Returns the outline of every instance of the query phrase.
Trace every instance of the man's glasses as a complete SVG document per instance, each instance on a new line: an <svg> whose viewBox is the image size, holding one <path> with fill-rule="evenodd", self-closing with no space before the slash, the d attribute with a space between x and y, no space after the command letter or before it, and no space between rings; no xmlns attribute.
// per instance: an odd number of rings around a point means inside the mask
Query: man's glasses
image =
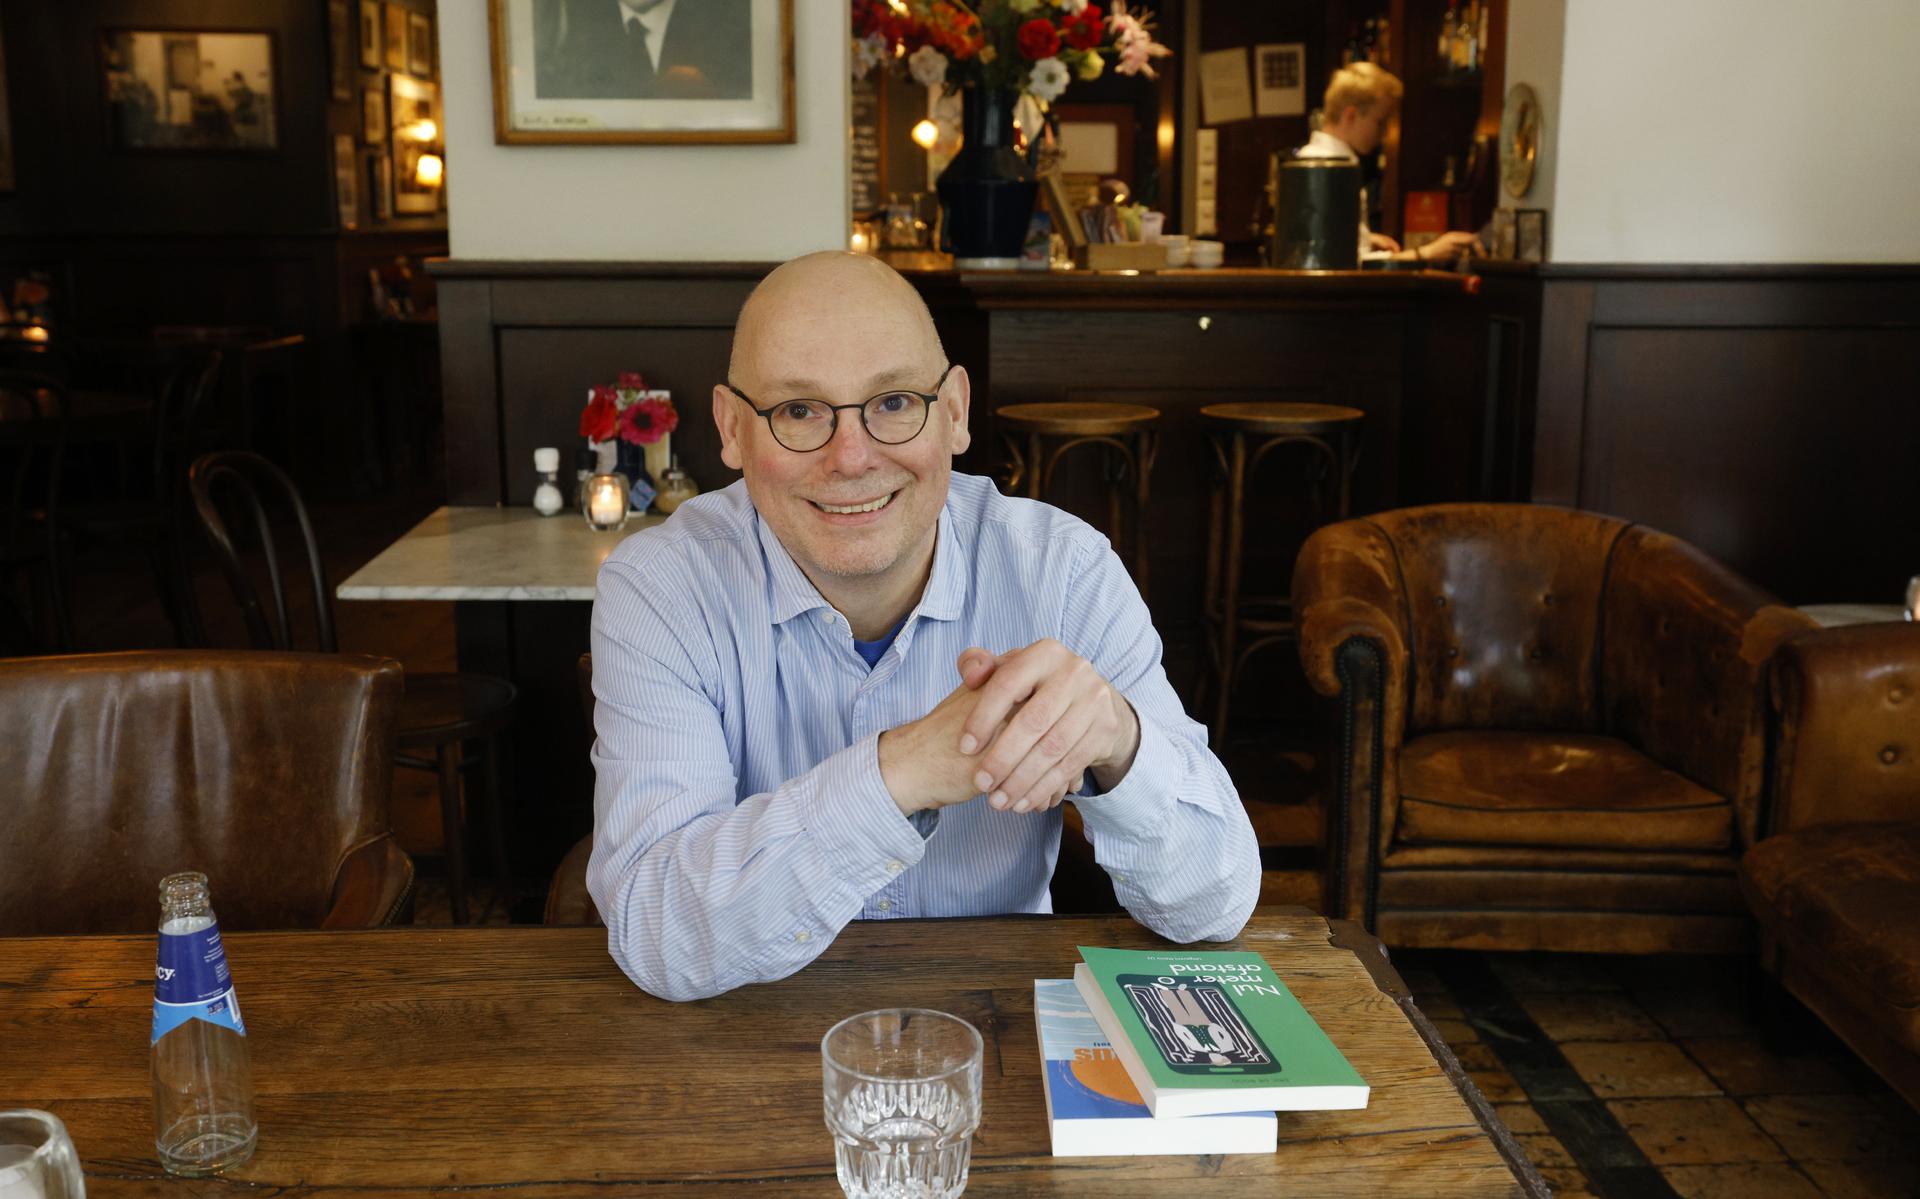
<svg viewBox="0 0 1920 1199"><path fill-rule="evenodd" d="M896 445L912 441L925 427L931 405L939 399L938 393L954 366L948 364L930 394L903 389L880 393L859 404L834 405L818 399L793 399L780 402L763 409L731 383L724 385L766 421L776 441L790 451L808 453L825 447L835 434L840 410L857 409L866 432L878 443Z"/></svg>

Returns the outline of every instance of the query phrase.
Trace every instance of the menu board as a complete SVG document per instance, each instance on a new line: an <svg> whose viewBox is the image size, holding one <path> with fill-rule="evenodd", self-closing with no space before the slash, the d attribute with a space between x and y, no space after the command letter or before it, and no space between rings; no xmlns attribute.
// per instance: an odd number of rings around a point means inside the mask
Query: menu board
<svg viewBox="0 0 1920 1199"><path fill-rule="evenodd" d="M852 81L850 146L851 198L851 213L857 217L872 216L883 204L881 130L882 99L879 72L875 70L867 78Z"/></svg>

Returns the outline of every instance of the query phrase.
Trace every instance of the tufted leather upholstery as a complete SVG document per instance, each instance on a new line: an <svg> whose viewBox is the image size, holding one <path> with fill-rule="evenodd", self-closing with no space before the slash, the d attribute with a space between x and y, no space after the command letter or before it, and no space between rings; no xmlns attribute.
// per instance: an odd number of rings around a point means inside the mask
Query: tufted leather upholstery
<svg viewBox="0 0 1920 1199"><path fill-rule="evenodd" d="M1602 515L1546 506L1459 504L1391 511L1322 528L1304 545L1293 576L1301 661L1315 690L1338 703L1338 742L1330 751L1328 914L1362 921L1391 945L1618 950L1734 948L1746 935L1733 869L1758 824L1765 756L1763 671L1776 644L1813 623L1673 537Z"/></svg>
<svg viewBox="0 0 1920 1199"><path fill-rule="evenodd" d="M1741 886L1762 930L1762 964L1920 1107L1920 761L1920 623L1845 626L1798 636L1781 648L1772 684L1778 729L1766 838L1747 853L1740 868Z"/></svg>
<svg viewBox="0 0 1920 1199"><path fill-rule="evenodd" d="M388 832L387 801L401 670L396 662L362 656L227 651L167 651L0 660L0 779L5 779L6 837L0 837L0 935L140 932L156 927L158 879L181 869L206 872L222 926L231 929L367 926L393 922L411 900L412 866Z"/></svg>

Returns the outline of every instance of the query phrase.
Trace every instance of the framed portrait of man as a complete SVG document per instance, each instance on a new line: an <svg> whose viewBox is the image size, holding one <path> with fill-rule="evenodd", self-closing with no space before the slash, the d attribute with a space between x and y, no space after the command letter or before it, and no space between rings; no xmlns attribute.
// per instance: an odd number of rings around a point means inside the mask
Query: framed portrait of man
<svg viewBox="0 0 1920 1199"><path fill-rule="evenodd" d="M790 143L794 141L793 0L518 0L489 0L496 143Z"/></svg>
<svg viewBox="0 0 1920 1199"><path fill-rule="evenodd" d="M359 0L359 62L363 68L378 69L383 65L382 40L382 20L379 0Z"/></svg>

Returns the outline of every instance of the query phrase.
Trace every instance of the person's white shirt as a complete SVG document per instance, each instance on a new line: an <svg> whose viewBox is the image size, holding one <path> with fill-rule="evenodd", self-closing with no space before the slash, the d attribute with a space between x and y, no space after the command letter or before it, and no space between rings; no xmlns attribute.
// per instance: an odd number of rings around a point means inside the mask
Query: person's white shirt
<svg viewBox="0 0 1920 1199"><path fill-rule="evenodd" d="M1315 130L1308 142L1297 151L1296 157L1312 159L1341 159L1360 164L1360 157L1349 144L1337 136L1324 130ZM1367 189L1362 185L1359 194L1358 248L1360 260L1392 258L1392 251L1374 248L1368 221L1369 206Z"/></svg>
<svg viewBox="0 0 1920 1199"><path fill-rule="evenodd" d="M621 0L621 14L623 22L629 29L637 23L642 29L651 65L657 70L659 66L661 50L665 32L677 0L658 0L650 6L636 3L631 5Z"/></svg>

